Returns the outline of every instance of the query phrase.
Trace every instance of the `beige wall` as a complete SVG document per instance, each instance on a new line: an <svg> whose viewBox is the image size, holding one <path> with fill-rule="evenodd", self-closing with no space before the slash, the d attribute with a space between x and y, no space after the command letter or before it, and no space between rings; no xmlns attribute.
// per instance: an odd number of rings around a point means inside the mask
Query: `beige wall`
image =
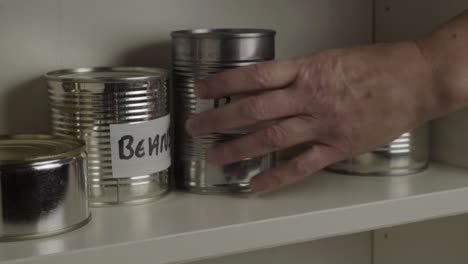
<svg viewBox="0 0 468 264"><path fill-rule="evenodd" d="M371 264L371 232L352 235L337 237L315 241L262 250L206 260L202 261L192 262L189 264L282 264Z"/></svg>
<svg viewBox="0 0 468 264"><path fill-rule="evenodd" d="M371 40L371 0L169 0L40 0L0 0L0 133L37 132L48 132L46 88L41 76L44 72L60 68L71 67L118 65L168 66L170 62L169 45L169 34L172 30L201 27L259 27L272 28L278 30L277 45L278 57L282 58L310 53L318 49L367 43Z"/></svg>
<svg viewBox="0 0 468 264"><path fill-rule="evenodd" d="M375 259L374 264L446 264L468 264L468 215L462 216L450 217L441 219L389 228L379 230L374 233L374 253Z"/></svg>

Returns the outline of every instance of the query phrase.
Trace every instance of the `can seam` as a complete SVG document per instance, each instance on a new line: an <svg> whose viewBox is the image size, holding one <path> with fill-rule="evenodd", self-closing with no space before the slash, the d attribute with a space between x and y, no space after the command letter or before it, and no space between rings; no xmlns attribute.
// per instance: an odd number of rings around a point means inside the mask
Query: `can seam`
<svg viewBox="0 0 468 264"><path fill-rule="evenodd" d="M24 235L20 235L16 236L17 235L0 236L0 242L8 242L25 240L43 238L65 233L70 231L75 230L85 225L90 222L92 217L90 213L87 218L83 220L78 223L71 226L54 231L41 233L33 233Z"/></svg>
<svg viewBox="0 0 468 264"><path fill-rule="evenodd" d="M115 83L153 80L154 79L160 79L167 80L169 73L167 70L161 68L143 67L84 67L80 68L76 68L66 69L48 72L44 74L45 78L50 81L70 82L87 83ZM139 72L148 74L147 76L127 77L116 77L86 78L64 77L60 77L60 75L71 74L81 74L91 73L99 71L122 71L124 70L131 71L137 73Z"/></svg>
<svg viewBox="0 0 468 264"><path fill-rule="evenodd" d="M276 31L270 29L250 28L202 28L198 29L191 29L175 31L171 32L171 38L188 38L193 39L216 38L226 38L230 39L247 38L252 38L273 37L276 35Z"/></svg>
<svg viewBox="0 0 468 264"><path fill-rule="evenodd" d="M353 176L374 177L396 176L406 176L416 174L421 172L425 170L429 167L429 163L427 161L424 165L418 168L410 169L404 169L406 168L398 169L393 169L393 171L383 172L382 171L378 172L360 172L342 169L336 169L332 167L328 167L324 170L331 172L340 174L345 175Z"/></svg>

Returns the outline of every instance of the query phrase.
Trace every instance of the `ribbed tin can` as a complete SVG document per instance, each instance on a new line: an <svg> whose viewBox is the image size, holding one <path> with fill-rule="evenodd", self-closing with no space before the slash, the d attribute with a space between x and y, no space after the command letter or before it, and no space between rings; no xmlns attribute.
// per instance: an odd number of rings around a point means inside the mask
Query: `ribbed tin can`
<svg viewBox="0 0 468 264"><path fill-rule="evenodd" d="M427 167L429 158L429 130L427 124L414 130L403 134L398 138L386 145L373 151L362 154L347 160L336 163L327 168L328 170L340 173L358 175L381 176L406 175L416 173L422 171Z"/></svg>
<svg viewBox="0 0 468 264"><path fill-rule="evenodd" d="M204 100L196 98L194 91L194 85L196 81L224 70L274 59L275 54L274 31L261 29L196 29L196 30L174 31L172 35L173 74L174 98L177 109L175 119L175 155L176 179L178 187L195 192L250 192L249 180L261 171L271 167L274 161L273 155L268 155L246 159L239 162L223 166L213 166L205 161L206 150L215 144L239 137L250 132L246 130L238 130L226 133L216 133L201 137L192 137L186 133L184 124L191 116L209 109L218 107L229 102L233 98L222 98L215 100Z"/></svg>
<svg viewBox="0 0 468 264"><path fill-rule="evenodd" d="M74 138L46 135L0 135L0 241L10 241L43 237L63 233L81 227L90 221L90 215L88 204L86 174L86 160L85 143Z"/></svg>
<svg viewBox="0 0 468 264"><path fill-rule="evenodd" d="M51 110L52 132L57 135L73 136L85 140L88 154L88 170L90 203L94 206L116 204L139 203L156 200L169 190L169 182L170 150L168 80L166 71L162 69L137 67L102 67L100 68L83 68L55 71L46 74L49 87L49 99Z"/></svg>

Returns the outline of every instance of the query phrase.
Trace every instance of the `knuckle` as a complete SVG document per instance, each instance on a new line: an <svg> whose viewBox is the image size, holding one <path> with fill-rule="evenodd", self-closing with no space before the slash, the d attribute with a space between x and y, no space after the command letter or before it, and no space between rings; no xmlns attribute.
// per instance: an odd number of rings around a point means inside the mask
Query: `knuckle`
<svg viewBox="0 0 468 264"><path fill-rule="evenodd" d="M210 97L213 95L213 91L217 91L214 89L212 89L212 81L205 78L206 79L199 80L195 83L193 85L194 90L196 97L204 98L206 97Z"/></svg>
<svg viewBox="0 0 468 264"><path fill-rule="evenodd" d="M284 175L282 175L278 173L272 173L269 178L269 187L272 188L276 188L281 186L285 184L285 180L283 176Z"/></svg>
<svg viewBox="0 0 468 264"><path fill-rule="evenodd" d="M242 111L244 116L257 121L261 121L266 119L267 117L267 111L266 102L259 97L255 96L245 102L247 103L241 108L241 112Z"/></svg>
<svg viewBox="0 0 468 264"><path fill-rule="evenodd" d="M258 84L262 87L267 87L271 80L271 76L269 71L268 71L265 66L264 68L262 63L258 63L253 65L253 72L254 72L253 76L254 80L253 81Z"/></svg>
<svg viewBox="0 0 468 264"><path fill-rule="evenodd" d="M281 148L285 145L287 138L287 134L285 130L282 126L278 125L274 125L266 129L265 130L263 137L263 141L265 145L269 148L273 150L276 150Z"/></svg>
<svg viewBox="0 0 468 264"><path fill-rule="evenodd" d="M218 96L218 95L226 90L230 82L230 81L227 74L223 72L216 75L213 75L205 78L199 81L199 84L202 84L200 88L201 88L203 92L207 95L211 97Z"/></svg>
<svg viewBox="0 0 468 264"><path fill-rule="evenodd" d="M302 177L313 172L316 166L315 162L312 159L303 157L295 160L292 163L293 169L295 173L294 177L295 176L298 177Z"/></svg>
<svg viewBox="0 0 468 264"><path fill-rule="evenodd" d="M228 142L224 143L220 143L216 145L212 148L207 151L208 156L211 160L216 162L219 164L223 164L227 161L230 161L237 158L240 154L238 150L234 144L233 146L233 142Z"/></svg>

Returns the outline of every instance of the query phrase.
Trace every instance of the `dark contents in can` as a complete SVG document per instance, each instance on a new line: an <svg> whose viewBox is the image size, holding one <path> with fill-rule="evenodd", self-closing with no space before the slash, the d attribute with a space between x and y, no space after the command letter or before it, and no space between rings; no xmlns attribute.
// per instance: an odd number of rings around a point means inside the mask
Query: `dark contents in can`
<svg viewBox="0 0 468 264"><path fill-rule="evenodd" d="M2 176L0 180L3 214L3 221L8 222L35 221L39 219L42 215L47 214L56 209L63 201L68 185L68 167L60 167L40 170L33 170L28 166L20 166L5 166L0 168L0 173Z"/></svg>

